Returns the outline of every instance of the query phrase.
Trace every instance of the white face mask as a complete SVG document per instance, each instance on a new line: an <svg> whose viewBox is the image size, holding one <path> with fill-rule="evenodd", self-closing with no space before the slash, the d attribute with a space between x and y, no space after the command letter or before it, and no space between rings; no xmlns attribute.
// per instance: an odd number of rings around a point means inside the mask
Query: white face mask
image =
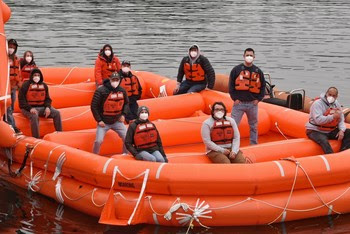
<svg viewBox="0 0 350 234"><path fill-rule="evenodd" d="M109 57L111 55L111 51L109 50L105 50L104 52L107 57Z"/></svg>
<svg viewBox="0 0 350 234"><path fill-rule="evenodd" d="M118 86L120 82L118 81L113 81L112 83L111 81L111 86L114 88L118 87Z"/></svg>
<svg viewBox="0 0 350 234"><path fill-rule="evenodd" d="M222 119L224 116L224 112L220 111L218 111L213 115L218 119Z"/></svg>
<svg viewBox="0 0 350 234"><path fill-rule="evenodd" d="M125 73L129 73L130 72L130 68L128 67L122 67L122 71Z"/></svg>
<svg viewBox="0 0 350 234"><path fill-rule="evenodd" d="M14 53L15 49L13 48L9 48L8 51L9 55L12 55Z"/></svg>
<svg viewBox="0 0 350 234"><path fill-rule="evenodd" d="M140 119L143 120L147 120L148 118L148 113L140 113Z"/></svg>
<svg viewBox="0 0 350 234"><path fill-rule="evenodd" d="M335 102L335 98L331 96L328 96L327 99L328 103L332 104L333 103Z"/></svg>
<svg viewBox="0 0 350 234"><path fill-rule="evenodd" d="M191 57L194 58L198 55L198 52L196 51L191 51L190 54Z"/></svg>
<svg viewBox="0 0 350 234"><path fill-rule="evenodd" d="M28 62L26 63L30 63L32 61L32 57L30 56L29 56L24 59Z"/></svg>
<svg viewBox="0 0 350 234"><path fill-rule="evenodd" d="M245 56L245 62L249 63L249 64L253 62L254 59L253 56L247 55L249 56Z"/></svg>
<svg viewBox="0 0 350 234"><path fill-rule="evenodd" d="M33 80L36 84L37 83L40 81L40 76L33 76Z"/></svg>

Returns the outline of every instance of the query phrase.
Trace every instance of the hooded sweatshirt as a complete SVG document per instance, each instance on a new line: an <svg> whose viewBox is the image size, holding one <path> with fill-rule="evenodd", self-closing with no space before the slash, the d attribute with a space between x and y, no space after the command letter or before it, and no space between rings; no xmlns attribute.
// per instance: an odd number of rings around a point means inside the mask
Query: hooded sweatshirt
<svg viewBox="0 0 350 234"><path fill-rule="evenodd" d="M119 72L121 68L121 64L119 58L115 56L111 45L107 44L103 46L103 47L100 51L97 58L95 62L95 71L94 69L95 75L95 82L100 85L102 85L103 81L104 80L110 77L110 75L114 72ZM111 54L108 58L105 54L104 51L106 47L107 47L111 48Z"/></svg>
<svg viewBox="0 0 350 234"><path fill-rule="evenodd" d="M49 95L49 90L47 84L46 85L43 81L44 79L41 70L37 68L36 68L32 70L29 80L25 81L19 91L18 97L20 110L21 109L24 109L28 111L30 111L31 108L36 107L46 107L50 108L51 106L52 101ZM45 90L45 98L44 103L45 104L36 106L28 104L27 99L27 93L30 86L35 84L39 85L43 85ZM33 80L33 74L35 73L39 73L40 75L40 81L37 83L36 84Z"/></svg>
<svg viewBox="0 0 350 234"><path fill-rule="evenodd" d="M99 87L95 92L91 103L91 110L94 117L97 122L103 121L104 123L109 124L113 124L117 121L118 121L121 116L121 115L125 115L127 111L126 107L129 102L128 97L126 91L122 88L119 85L115 88L112 87L109 79L107 79L103 81L103 86ZM124 97L124 103L122 108L122 112L120 114L111 116L102 114L104 113L103 107L104 109L104 104L110 93L116 93L118 92L122 92Z"/></svg>
<svg viewBox="0 0 350 234"><path fill-rule="evenodd" d="M310 114L309 121L306 125L306 129L311 130L317 131L325 133L331 132L333 130L326 131L320 130L316 125L324 125L333 121L334 117L331 115L325 116L324 114L328 108L337 108L341 110L341 106L337 100L333 103L332 104L328 103L328 102L325 96L325 92L320 95L320 98L313 102L310 109ZM341 130L345 132L346 128L344 121L344 116L342 113L340 117L340 121L337 127Z"/></svg>
<svg viewBox="0 0 350 234"><path fill-rule="evenodd" d="M185 74L184 69L184 65L185 63L196 64L200 64L204 71L205 75L205 80L203 81L187 81L191 84L207 84L208 88L213 89L215 81L215 72L209 61L206 57L201 54L200 49L198 45L194 44L188 50L188 55L183 58L178 69L177 82L181 83ZM196 57L195 58L191 58L190 53L190 49L193 47L197 47L198 51L198 53Z"/></svg>

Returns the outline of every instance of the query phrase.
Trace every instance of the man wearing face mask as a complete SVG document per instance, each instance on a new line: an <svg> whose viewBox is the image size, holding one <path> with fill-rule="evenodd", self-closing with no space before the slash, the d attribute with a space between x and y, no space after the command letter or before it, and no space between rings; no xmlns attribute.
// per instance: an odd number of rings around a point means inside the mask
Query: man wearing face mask
<svg viewBox="0 0 350 234"><path fill-rule="evenodd" d="M96 87L102 86L104 80L108 80L111 74L115 72L119 72L121 68L121 66L119 58L114 55L111 45L107 44L105 44L102 49L101 49L95 62L95 71L94 69L95 77Z"/></svg>
<svg viewBox="0 0 350 234"><path fill-rule="evenodd" d="M307 136L321 146L325 154L333 153L333 150L328 141L330 139L336 139L342 142L340 149L342 151L350 148L350 129L347 129L344 122L344 117L341 106L336 99L337 99L338 95L338 90L334 87L330 87L326 92L321 94L319 99L315 100L311 106L310 110L310 114L309 121L306 125L306 130Z"/></svg>
<svg viewBox="0 0 350 234"><path fill-rule="evenodd" d="M253 63L255 56L255 51L251 48L247 48L244 52L244 62L240 64L233 68L230 74L229 81L229 93L234 103L231 114L232 118L236 121L237 125L239 125L241 120L244 113L246 113L250 129L250 144L253 145L258 143L258 131L257 127L258 123L258 104L264 97L266 83L265 81L263 72L256 66Z"/></svg>
<svg viewBox="0 0 350 234"><path fill-rule="evenodd" d="M23 115L30 120L32 136L38 138L40 137L39 124L39 117L53 118L54 126L56 131L62 131L62 126L60 112L51 106L52 101L49 95L49 90L47 84L44 83L43 78L42 72L38 68L34 68L31 73L29 80L23 83L18 95L19 101L19 106Z"/></svg>
<svg viewBox="0 0 350 234"><path fill-rule="evenodd" d="M130 124L126 135L125 144L130 153L138 160L150 161L155 162L168 162L167 158L164 151L161 140L160 135L156 127L152 122L148 120L149 114L149 109L145 106L141 106L138 110L138 118L134 122Z"/></svg>
<svg viewBox="0 0 350 234"><path fill-rule="evenodd" d="M91 110L94 117L97 123L96 137L93 148L93 153L99 154L101 145L104 139L106 132L111 129L117 133L124 143L126 134L126 128L124 124L126 112L126 108L128 105L128 99L126 91L120 87L120 74L116 73L112 73L109 79L103 81L103 86L99 87L95 92L91 104ZM123 153L127 153L125 146L123 143Z"/></svg>
<svg viewBox="0 0 350 234"><path fill-rule="evenodd" d="M29 79L31 72L34 68L37 68L37 66L34 60L33 52L31 51L25 51L23 57L20 61L21 73L22 80L23 82L29 80Z"/></svg>
<svg viewBox="0 0 350 234"><path fill-rule="evenodd" d="M20 70L20 64L19 59L16 54L18 46L17 41L14 39L9 39L8 42L8 59L10 69L9 74L11 90L11 106L7 108L7 113L6 115L7 121L13 128L16 133L21 133L21 132L17 127L15 121L13 117L14 104L16 100L16 91L21 87L22 83L21 75Z"/></svg>
<svg viewBox="0 0 350 234"><path fill-rule="evenodd" d="M203 122L201 130L201 135L206 148L207 155L213 163L244 163L246 162L245 158L242 153L239 149L240 145L240 134L237 126L235 122L232 118L226 116L226 108L223 102L215 102L212 107L211 117Z"/></svg>
<svg viewBox="0 0 350 234"><path fill-rule="evenodd" d="M126 90L129 100L129 112L126 116L126 121L128 122L137 118L138 105L137 100L141 99L142 89L138 77L131 72L131 65L130 61L126 60L125 59L122 63L122 67L120 73L119 73L121 77L121 82L120 86Z"/></svg>
<svg viewBox="0 0 350 234"><path fill-rule="evenodd" d="M188 55L183 58L181 62L178 70L177 81L177 86L174 91L174 95L182 94L186 93L195 92L199 92L203 90L207 87L210 89L213 89L215 81L215 72L208 59L200 53L200 50L198 45L195 44L190 47L188 51ZM183 81L184 74L186 79Z"/></svg>

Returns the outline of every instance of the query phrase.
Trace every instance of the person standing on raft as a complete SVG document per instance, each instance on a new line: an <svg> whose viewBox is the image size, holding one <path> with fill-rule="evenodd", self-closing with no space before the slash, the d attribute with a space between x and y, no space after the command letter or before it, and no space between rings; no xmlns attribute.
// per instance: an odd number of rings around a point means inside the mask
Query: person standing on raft
<svg viewBox="0 0 350 234"><path fill-rule="evenodd" d="M93 96L91 104L91 109L93 116L97 123L96 138L93 147L93 153L99 154L101 145L108 130L113 129L119 136L123 142L123 153L127 154L127 151L124 143L126 134L126 128L124 124L125 118L126 112L127 114L128 99L126 91L120 87L120 83L121 79L119 74L115 72L111 74L110 78L103 81L103 85L96 90Z"/></svg>
<svg viewBox="0 0 350 234"><path fill-rule="evenodd" d="M167 158L164 151L161 140L160 135L155 125L148 119L149 115L149 109L145 106L140 106L137 113L138 118L132 123L129 126L126 137L125 144L130 153L138 160L150 161L155 162L168 162Z"/></svg>
<svg viewBox="0 0 350 234"><path fill-rule="evenodd" d="M201 135L206 148L207 155L213 163L244 163L246 162L245 158L239 148L240 146L240 134L237 126L233 118L226 116L226 108L223 102L215 102L212 107L211 117L203 122L201 130Z"/></svg>
<svg viewBox="0 0 350 234"><path fill-rule="evenodd" d="M334 152L328 141L330 139L342 141L340 151L342 151L350 148L350 129L346 128L344 120L344 115L341 106L337 100L338 94L338 89L335 87L330 87L326 92L321 94L319 99L315 100L311 106L310 110L310 114L309 121L306 125L306 133L309 138L321 146L325 154L330 154Z"/></svg>

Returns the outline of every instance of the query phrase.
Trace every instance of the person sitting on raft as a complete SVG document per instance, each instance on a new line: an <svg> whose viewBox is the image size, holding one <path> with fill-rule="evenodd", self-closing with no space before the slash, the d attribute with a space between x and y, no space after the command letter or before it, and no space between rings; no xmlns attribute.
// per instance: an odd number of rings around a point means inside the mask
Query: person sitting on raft
<svg viewBox="0 0 350 234"><path fill-rule="evenodd" d="M62 124L61 119L60 112L51 106L52 101L49 95L49 91L48 87L46 83L44 83L44 78L40 69L34 68L31 73L29 80L24 82L21 88L20 87L18 98L19 102L19 106L23 115L30 120L32 136L36 138L40 138L39 125L39 117L53 118L54 126L56 131L62 131Z"/></svg>
<svg viewBox="0 0 350 234"><path fill-rule="evenodd" d="M342 151L350 148L350 129L346 128L344 120L344 116L341 106L337 100L338 94L338 89L335 87L330 87L326 92L321 94L319 99L315 100L311 106L310 110L310 114L309 121L306 125L306 133L309 138L321 146L325 154L330 154L334 152L328 141L330 139L342 141L340 151Z"/></svg>
<svg viewBox="0 0 350 234"><path fill-rule="evenodd" d="M29 80L30 75L33 69L36 68L37 68L37 66L34 60L33 52L31 51L25 51L23 56L24 57L20 59L21 75L22 80L23 82Z"/></svg>
<svg viewBox="0 0 350 234"><path fill-rule="evenodd" d="M203 122L201 130L201 135L206 148L207 155L213 163L244 163L246 162L245 158L239 148L240 146L240 134L236 123L233 118L226 116L227 111L225 106L223 102L215 102L212 107L211 117Z"/></svg>
<svg viewBox="0 0 350 234"><path fill-rule="evenodd" d="M130 124L126 135L125 144L130 153L138 160L150 161L155 162L168 162L167 158L164 151L161 140L160 135L155 125L148 119L149 115L149 109L145 106L141 106L138 110L138 118L134 122Z"/></svg>

